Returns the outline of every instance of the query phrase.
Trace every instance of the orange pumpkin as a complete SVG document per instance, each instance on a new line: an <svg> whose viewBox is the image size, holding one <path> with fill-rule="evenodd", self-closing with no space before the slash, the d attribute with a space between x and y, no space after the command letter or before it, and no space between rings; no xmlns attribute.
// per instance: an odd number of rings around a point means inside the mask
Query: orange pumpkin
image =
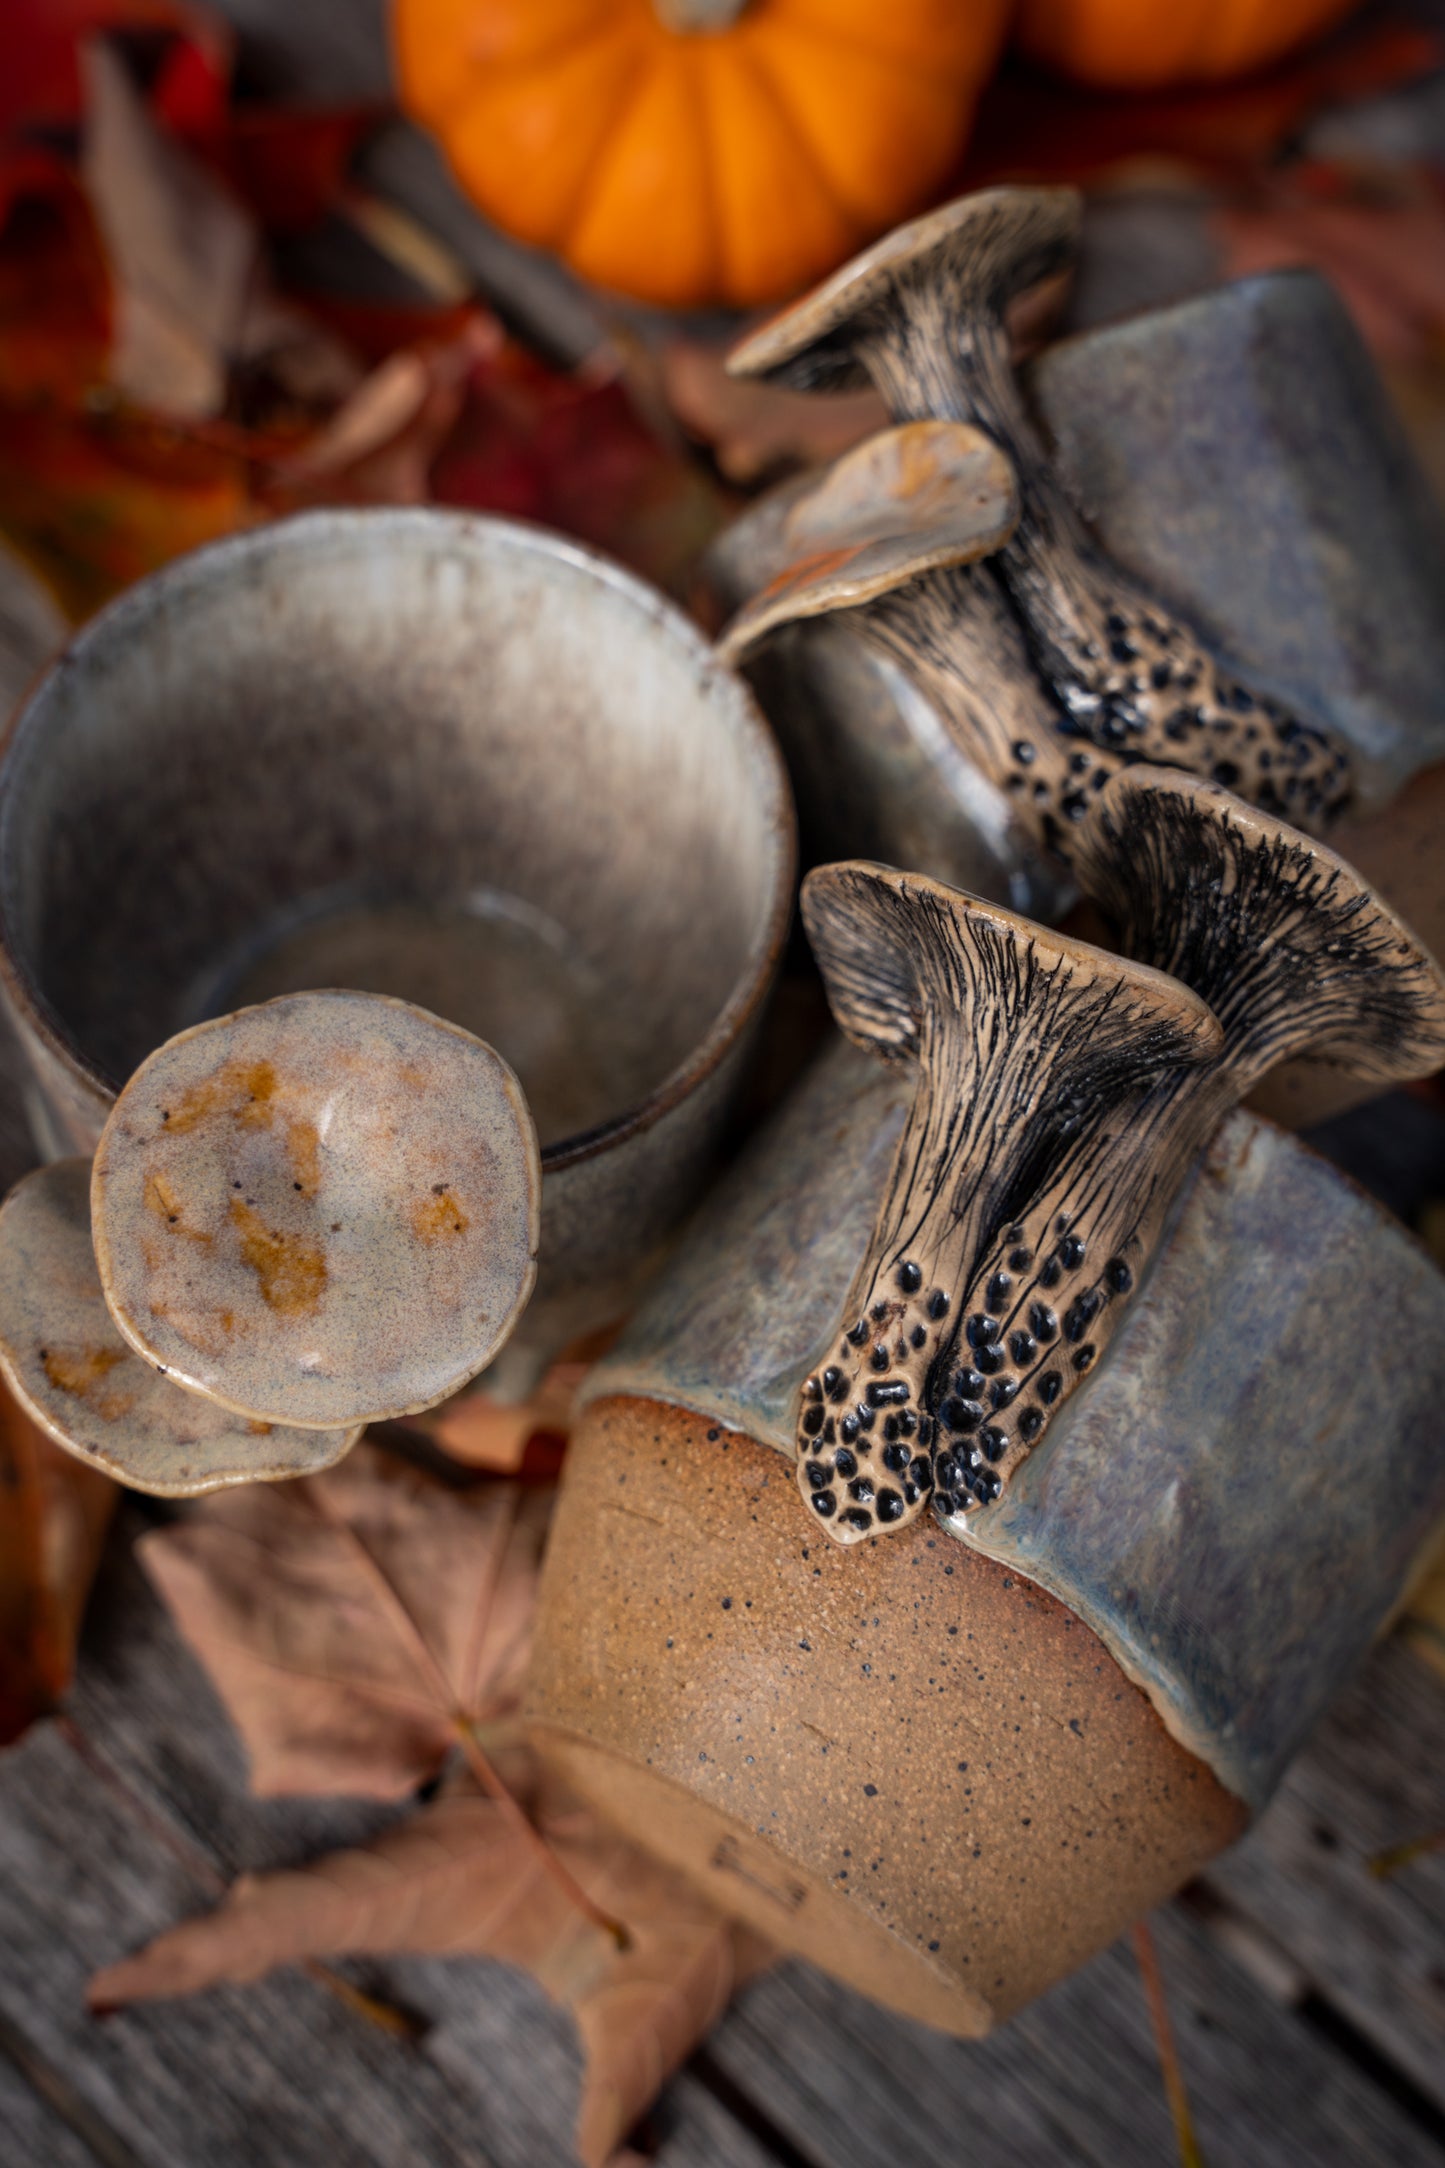
<svg viewBox="0 0 1445 2168"><path fill-rule="evenodd" d="M761 303L798 290L927 200L954 162L1002 36L1009 0L394 0L393 32L403 106L438 138L460 183L488 216L521 239L559 252L587 279L663 304Z"/></svg>
<svg viewBox="0 0 1445 2168"><path fill-rule="evenodd" d="M1261 68L1339 22L1358 0L1022 0L1016 20L1017 43L1029 56L1077 80L1103 89L1144 90L1227 79Z"/></svg>

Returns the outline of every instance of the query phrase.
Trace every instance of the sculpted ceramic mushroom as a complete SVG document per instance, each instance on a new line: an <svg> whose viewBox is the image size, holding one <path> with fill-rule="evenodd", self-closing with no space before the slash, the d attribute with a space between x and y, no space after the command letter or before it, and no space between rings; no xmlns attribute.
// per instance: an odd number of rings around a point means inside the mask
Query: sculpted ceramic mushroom
<svg viewBox="0 0 1445 2168"><path fill-rule="evenodd" d="M161 1495L191 1495L239 1482L282 1480L317 1472L339 1461L360 1436L360 1426L329 1430L302 1429L239 1417L166 1377L127 1346L106 1307L92 1250L89 1203L90 1161L72 1157L24 1177L0 1207L0 1367L21 1404L50 1436L69 1451L132 1488Z"/></svg>
<svg viewBox="0 0 1445 2168"><path fill-rule="evenodd" d="M492 1358L525 1306L535 1278L541 1176L535 1132L515 1076L494 1051L462 1030L401 1001L341 991L285 996L180 1034L143 1062L117 1100L97 1148L91 1185L95 1252L106 1300L125 1340L179 1383L251 1418L326 1429L417 1411L453 1393Z"/></svg>
<svg viewBox="0 0 1445 2168"><path fill-rule="evenodd" d="M1002 1243L1020 1277L1034 1264L1023 1224L1042 1195L1092 1195L1094 1173L1161 1075L1207 1063L1219 1052L1220 1028L1201 999L1163 974L1050 932L929 879L858 862L817 870L804 885L802 911L837 1021L855 1043L917 1064L917 1085L877 1220L828 1358L803 1386L798 1435L798 1482L810 1509L845 1544L913 1520L937 1485L941 1510L953 1512L967 1492L982 1502L998 1495L1002 1413L1019 1394L1018 1372L1036 1367L1027 1309L1003 1322L1003 1286L989 1286L990 1313L960 1303L981 1258Z"/></svg>
<svg viewBox="0 0 1445 2168"><path fill-rule="evenodd" d="M1352 787L1348 757L1325 733L1244 685L1210 655L1196 636L1103 555L1048 463L1020 396L1011 365L1004 310L1009 299L1068 262L1076 242L1080 200L1072 190L999 188L966 197L897 230L742 344L729 362L734 371L804 388L837 388L872 380L900 422L930 415L974 423L1006 451L1019 477L1023 511L1013 536L978 578L1001 580L1025 630L1032 663L1057 704L1056 728L1066 750L1061 770L1056 748L1023 739L1009 758L990 744L990 778L1026 805L1043 840L1068 857L1070 825L1085 817L1088 790L1123 762L1143 759L1177 765L1214 779L1310 830L1320 829L1347 807ZM926 581L878 621L879 636L916 642L934 645L967 671L966 635L959 641L957 573L950 582Z"/></svg>
<svg viewBox="0 0 1445 2168"><path fill-rule="evenodd" d="M783 542L791 553L791 563L735 616L716 643L721 658L734 664L776 626L870 601L929 571L976 560L997 550L1011 536L1019 516L1018 490L1008 456L978 430L949 421L918 421L878 433L837 460L812 487L791 503L783 522Z"/></svg>
<svg viewBox="0 0 1445 2168"><path fill-rule="evenodd" d="M1063 1079L1067 1150L1055 1141L1061 1117L1049 1094L1013 1097L1017 1132L984 1131L978 1107L994 1103L1000 1045L1019 1033L1025 1065L1039 1062L1028 1041L1031 1016L972 978L956 978L982 1049L932 1028L918 1035L919 1095L860 1284L900 1274L899 1232L945 1224L959 1275L951 1283L940 1268L932 1304L952 1328L918 1340L908 1397L931 1442L931 1468L909 1465L920 1506L931 1474L940 1519L987 1506L1104 1353L1148 1265L1184 1176L1225 1115L1280 1060L1307 1056L1382 1084L1428 1073L1445 1061L1445 978L1404 925L1336 854L1214 786L1172 771L1139 767L1118 774L1096 802L1080 837L1081 867L1131 955L1193 990L1215 1028L1201 1058L1158 1063L1145 1087L1081 1094ZM874 929L856 909L840 943L838 893L831 885L805 914L840 1022L853 1038L869 1038L857 988L896 974L897 922ZM803 1386L800 1481L806 1492L833 1497L850 1474L812 1411L827 1397L827 1373ZM1024 1170L989 1216L972 1208L965 1226L959 1201L1015 1165ZM986 1155L971 1173L946 1162L936 1145L950 1108L966 1152ZM951 916L970 961L978 943L979 906L957 897ZM937 955L941 914L919 918L923 954ZM946 989L950 967L931 964L935 985Z"/></svg>

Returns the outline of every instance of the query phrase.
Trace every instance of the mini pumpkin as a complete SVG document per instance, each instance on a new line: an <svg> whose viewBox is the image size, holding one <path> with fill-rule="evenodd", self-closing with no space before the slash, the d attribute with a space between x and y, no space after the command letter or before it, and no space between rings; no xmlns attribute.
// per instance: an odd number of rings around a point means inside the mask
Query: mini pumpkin
<svg viewBox="0 0 1445 2168"><path fill-rule="evenodd" d="M393 31L402 105L436 136L459 181L487 216L521 239L558 252L585 278L663 305L760 303L800 289L930 196L955 159L1002 36L1008 0L709 0L394 0Z"/></svg>
<svg viewBox="0 0 1445 2168"><path fill-rule="evenodd" d="M1081 82L1106 89L1145 90L1228 79L1264 67L1342 20L1357 0L1173 0L1165 7L1156 0L1022 0L1016 19L1016 41L1027 55Z"/></svg>

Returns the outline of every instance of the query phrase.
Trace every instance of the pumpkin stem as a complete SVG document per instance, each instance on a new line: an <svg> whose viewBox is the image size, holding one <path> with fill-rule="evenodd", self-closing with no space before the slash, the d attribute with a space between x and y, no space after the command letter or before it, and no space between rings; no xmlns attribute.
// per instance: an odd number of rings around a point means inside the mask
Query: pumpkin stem
<svg viewBox="0 0 1445 2168"><path fill-rule="evenodd" d="M748 0L652 0L656 15L666 29L681 34L725 31L739 18L748 4Z"/></svg>

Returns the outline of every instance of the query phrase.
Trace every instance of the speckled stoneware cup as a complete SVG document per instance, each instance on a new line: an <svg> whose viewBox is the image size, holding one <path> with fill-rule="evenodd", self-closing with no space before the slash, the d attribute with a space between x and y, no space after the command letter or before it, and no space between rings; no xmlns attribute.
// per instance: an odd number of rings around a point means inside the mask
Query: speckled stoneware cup
<svg viewBox="0 0 1445 2168"><path fill-rule="evenodd" d="M1445 1391L1445 1280L1404 1230L1334 1168L1254 1114L1230 1114L1182 1189L1168 1230L1107 1352L1000 1497L955 1533L927 1516L842 1549L799 1497L793 1457L800 1379L826 1356L908 1115L909 1079L842 1046L824 1058L706 1204L676 1261L587 1386L590 1404L572 1441L544 1574L528 1705L535 1736L550 1759L608 1813L686 1870L717 1903L886 2004L963 2035L986 2031L1103 1946L1240 1833L1351 1666L1385 1624L1445 1511L1437 1412ZM1390 1319L1386 1335L1341 1329L1360 1316Z"/></svg>
<svg viewBox="0 0 1445 2168"><path fill-rule="evenodd" d="M115 1092L156 1046L204 1018L308 987L346 987L410 1000L494 1044L518 1075L543 1146L542 1232L538 1289L508 1353L517 1382L568 1338L616 1313L703 1183L787 927L794 862L792 801L776 750L747 689L663 597L581 546L510 521L408 510L311 514L197 552L125 594L74 640L14 721L0 766L0 989L29 1061L31 1126L46 1157L93 1149Z"/></svg>

